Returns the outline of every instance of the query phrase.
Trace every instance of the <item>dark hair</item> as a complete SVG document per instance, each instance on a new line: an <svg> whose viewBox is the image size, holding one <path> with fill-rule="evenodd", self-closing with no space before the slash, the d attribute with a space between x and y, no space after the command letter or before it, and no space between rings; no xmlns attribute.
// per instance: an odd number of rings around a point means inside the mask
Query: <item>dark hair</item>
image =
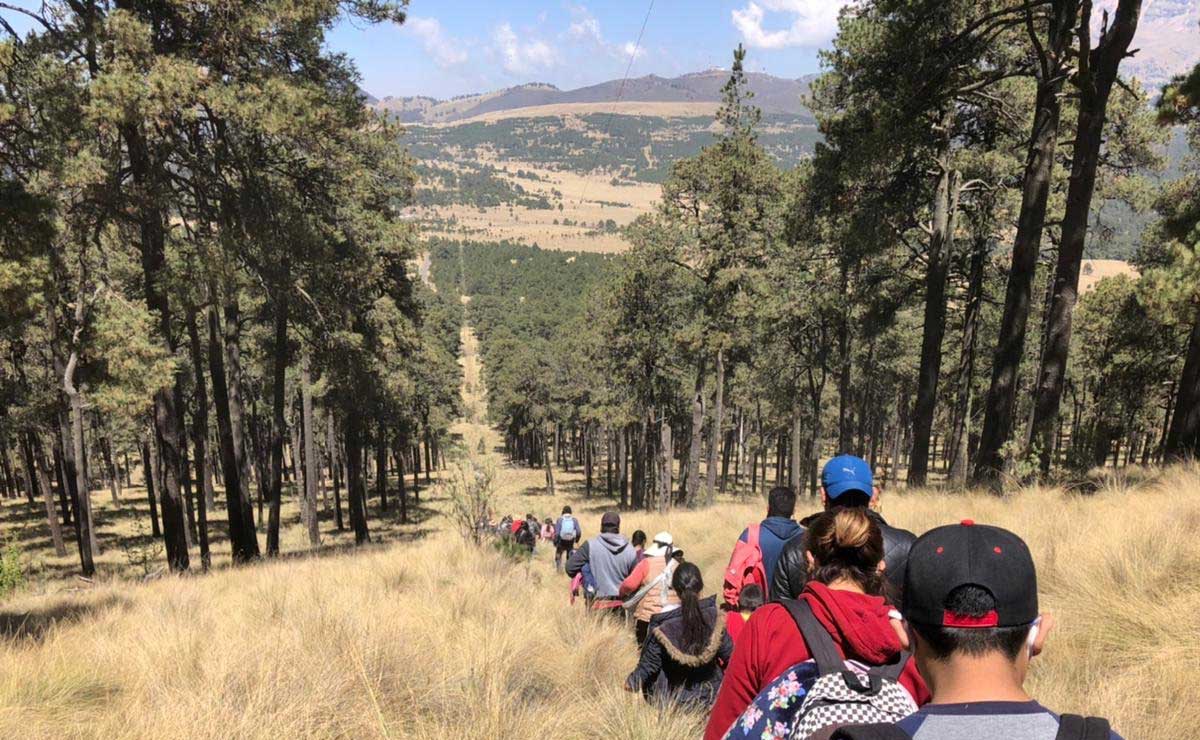
<svg viewBox="0 0 1200 740"><path fill-rule="evenodd" d="M977 656L998 652L1011 661L1015 661L1029 636L1030 626L983 628L956 628L910 623L913 629L928 646L936 660L944 660L954 653ZM957 615L972 617L981 617L996 609L994 597L987 589L973 585L964 585L953 589L946 600L945 609Z"/></svg>
<svg viewBox="0 0 1200 740"><path fill-rule="evenodd" d="M884 553L882 533L879 527L863 508L834 507L818 515L805 532L805 546L815 559L814 570L808 578L827 585L840 579L849 578L859 585L867 594L883 595L883 579L878 567Z"/></svg>
<svg viewBox="0 0 1200 740"><path fill-rule="evenodd" d="M872 499L872 494L857 490L847 490L835 498L828 498L828 508L840 507L847 508L865 508L869 507Z"/></svg>
<svg viewBox="0 0 1200 740"><path fill-rule="evenodd" d="M777 486L770 491L768 495L768 516L776 516L790 518L794 515L796 496L795 492L790 488L781 486Z"/></svg>
<svg viewBox="0 0 1200 740"><path fill-rule="evenodd" d="M683 626L680 646L685 652L694 653L701 649L710 636L712 626L708 621L700 605L699 595L704 586L700 569L692 563L681 563L675 570L672 580L672 587L680 599L680 610Z"/></svg>
<svg viewBox="0 0 1200 740"><path fill-rule="evenodd" d="M648 537L643 530L635 530L630 537L631 544L635 547L644 546Z"/></svg>
<svg viewBox="0 0 1200 740"><path fill-rule="evenodd" d="M524 516L527 521L532 520L536 520L536 518L532 513L528 513Z"/></svg>
<svg viewBox="0 0 1200 740"><path fill-rule="evenodd" d="M739 610L752 612L763 605L765 601L763 591L761 586L755 583L745 584L739 595Z"/></svg>
<svg viewBox="0 0 1200 740"><path fill-rule="evenodd" d="M571 514L572 510L571 506L567 505L565 505L562 509L562 514Z"/></svg>

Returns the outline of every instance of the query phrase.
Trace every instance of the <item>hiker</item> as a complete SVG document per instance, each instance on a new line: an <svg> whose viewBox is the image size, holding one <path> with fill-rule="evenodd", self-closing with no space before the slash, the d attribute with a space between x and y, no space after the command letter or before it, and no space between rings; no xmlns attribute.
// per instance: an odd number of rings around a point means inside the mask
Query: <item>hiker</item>
<svg viewBox="0 0 1200 740"><path fill-rule="evenodd" d="M933 700L920 710L897 723L884 738L910 738L914 740L942 740L967 737L978 740L1118 739L1103 719L1054 714L1030 697L1023 686L1032 660L1041 653L1054 624L1052 616L1039 613L1036 572L1028 547L1018 536L1006 530L967 521L937 528L921 536L911 547L905 581L904 619L914 658L931 691ZM877 737L844 730L842 737Z"/></svg>
<svg viewBox="0 0 1200 740"><path fill-rule="evenodd" d="M625 688L630 691L642 690L647 696L664 702L670 701L698 708L710 707L722 681L723 667L729 660L734 647L725 629L725 614L717 608L715 595L702 600L700 594L704 585L699 567L691 563L681 563L674 571L671 584L672 592L679 594L679 607L656 614L650 621L648 636L636 667L626 680Z"/></svg>
<svg viewBox="0 0 1200 740"><path fill-rule="evenodd" d="M512 528L512 537L514 543L526 549L531 555L535 548L537 536L540 531L540 527L535 517L531 514L526 514L525 519L518 519L513 521Z"/></svg>
<svg viewBox="0 0 1200 740"><path fill-rule="evenodd" d="M771 597L770 587L781 551L788 542L799 540L803 530L792 518L794 513L796 498L795 492L790 488L779 486L769 491L767 517L758 524L752 524L743 531L735 545L725 577L724 590L724 599L728 608L737 609L739 596L743 586L748 583L757 583L763 590L765 596Z"/></svg>
<svg viewBox="0 0 1200 740"><path fill-rule="evenodd" d="M578 521L573 516L571 507L567 505L562 508L561 515L554 525L555 537L555 568L556 572L561 569L564 556L569 560L573 552L576 543L581 537L581 528Z"/></svg>
<svg viewBox="0 0 1200 740"><path fill-rule="evenodd" d="M836 656L871 668L900 664L897 682L909 702L910 712L930 698L912 660L903 661L900 619L883 598L883 538L878 526L862 507L827 510L810 523L806 536L811 577L799 599L789 604L771 603L757 609L743 629L705 732L706 740L719 740L738 722L738 738L754 727L780 721L790 726L805 688L796 681L811 683L818 677L813 653L792 610L808 611ZM759 700L776 681L781 680L780 690L795 700L760 706ZM797 680L786 681L795 672Z"/></svg>
<svg viewBox="0 0 1200 740"><path fill-rule="evenodd" d="M646 533L642 530L638 529L633 532L630 537L630 543L634 548L637 555L638 562L641 562L645 555Z"/></svg>
<svg viewBox="0 0 1200 740"><path fill-rule="evenodd" d="M553 542L555 539L555 529L554 524L550 516L546 516L542 521L542 525L539 540L546 542Z"/></svg>
<svg viewBox="0 0 1200 740"><path fill-rule="evenodd" d="M635 634L638 647L642 647L646 639L650 621L655 615L679 607L679 597L670 586L679 561L675 557L673 538L669 532L663 531L655 535L652 546L645 551L643 559L638 562L631 573L622 583L619 590L619 596L626 600L622 606L635 618Z"/></svg>
<svg viewBox="0 0 1200 740"><path fill-rule="evenodd" d="M601 519L601 533L588 541L572 553L566 565L566 574L573 578L588 565L595 581L596 595L591 607L597 610L614 610L619 615L622 602L618 596L621 584L636 566L636 553L626 538L619 533L620 517L617 512L606 512Z"/></svg>
<svg viewBox="0 0 1200 740"><path fill-rule="evenodd" d="M822 499L825 509L836 507L860 508L868 513L883 535L886 595L891 603L899 608L902 604L904 571L909 549L916 538L912 532L890 526L879 513L881 493L874 485L872 470L866 460L850 455L840 455L827 462L822 471ZM796 598L803 590L808 576L803 539L798 537L783 547L771 584L770 595L774 598ZM807 528L818 514L800 521Z"/></svg>
<svg viewBox="0 0 1200 740"><path fill-rule="evenodd" d="M755 611L765 603L763 591L759 584L751 583L745 585L740 593L737 611L730 615L727 621L727 629L733 642L736 646L745 625Z"/></svg>

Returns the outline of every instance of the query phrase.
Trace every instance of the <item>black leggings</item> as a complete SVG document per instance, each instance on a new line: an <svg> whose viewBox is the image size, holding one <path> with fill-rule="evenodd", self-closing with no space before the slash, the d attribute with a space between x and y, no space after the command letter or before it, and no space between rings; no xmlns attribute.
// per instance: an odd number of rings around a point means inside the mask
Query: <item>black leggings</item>
<svg viewBox="0 0 1200 740"><path fill-rule="evenodd" d="M635 628L635 634L638 648L640 649L644 644L648 636L649 626L649 621L637 620Z"/></svg>

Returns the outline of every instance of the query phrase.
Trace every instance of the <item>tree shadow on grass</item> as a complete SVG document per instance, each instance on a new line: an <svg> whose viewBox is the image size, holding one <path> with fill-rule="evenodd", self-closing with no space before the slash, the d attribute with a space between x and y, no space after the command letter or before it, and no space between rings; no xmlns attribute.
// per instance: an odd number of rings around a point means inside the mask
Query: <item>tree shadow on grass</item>
<svg viewBox="0 0 1200 740"><path fill-rule="evenodd" d="M112 608L127 608L131 602L128 598L113 593L85 601L64 599L51 605L27 611L16 611L0 610L0 639L16 642L25 640L42 641L54 626L71 624L82 621L96 613Z"/></svg>

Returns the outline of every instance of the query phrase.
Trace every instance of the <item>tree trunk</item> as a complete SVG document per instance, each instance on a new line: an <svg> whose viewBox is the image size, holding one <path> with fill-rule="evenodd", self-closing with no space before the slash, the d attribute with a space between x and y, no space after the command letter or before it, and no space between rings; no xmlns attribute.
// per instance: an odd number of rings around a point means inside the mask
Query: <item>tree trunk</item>
<svg viewBox="0 0 1200 740"><path fill-rule="evenodd" d="M327 441L329 458L330 476L332 480L334 497L336 525L339 532L345 530L341 500L341 474L339 468L338 446L335 431L335 422L332 410L328 414L328 420Z"/></svg>
<svg viewBox="0 0 1200 740"><path fill-rule="evenodd" d="M702 434L704 415L704 397L703 393L705 370L705 361L702 355L697 367L692 402L691 432L688 461L686 506L692 507L697 503L700 485L700 462L702 454Z"/></svg>
<svg viewBox="0 0 1200 740"><path fill-rule="evenodd" d="M387 443L386 434L381 423L378 433L378 438L376 442L376 486L380 501L380 512L387 512Z"/></svg>
<svg viewBox="0 0 1200 740"><path fill-rule="evenodd" d="M953 112L948 108L942 115L941 126L946 135L938 165L940 170L933 207L932 227L927 258L928 263L925 288L924 325L921 349L917 399L914 412L913 437L908 475L909 486L922 486L926 484L929 459L929 447L936 407L937 391L941 362L941 347L945 329L946 300L945 295L949 261L952 251L960 185L958 172L950 167L949 132L953 124Z"/></svg>
<svg viewBox="0 0 1200 740"><path fill-rule="evenodd" d="M279 546L283 467L284 463L284 436L286 428L286 403L285 384L289 353L287 339L288 302L286 289L281 287L277 292L275 309L274 328L272 393L272 418L270 444L270 461L269 516L267 532L267 557L279 555Z"/></svg>
<svg viewBox="0 0 1200 740"><path fill-rule="evenodd" d="M838 408L838 439L837 454L850 453L851 441L851 418L852 370L850 314L851 309L847 304L841 312L838 321L839 367L837 387L839 401ZM840 272L840 290L844 296L849 296L848 269L847 265L842 265Z"/></svg>
<svg viewBox="0 0 1200 740"><path fill-rule="evenodd" d="M619 469L620 509L625 510L629 505L628 446L629 431L627 424L617 431L617 444L619 460Z"/></svg>
<svg viewBox="0 0 1200 740"><path fill-rule="evenodd" d="M259 557L260 552L253 517L253 510L248 489L250 482L245 456L243 423L244 409L241 398L239 377L240 355L238 348L238 311L235 298L226 303L224 332L221 332L216 307L211 307L208 314L209 336L208 358L217 420L218 440L233 562L244 563ZM215 298L215 291L210 291L211 295Z"/></svg>
<svg viewBox="0 0 1200 740"><path fill-rule="evenodd" d="M555 485L553 473L553 465L551 460L547 437L544 431L539 433L540 438L545 476L546 487L548 495L555 496Z"/></svg>
<svg viewBox="0 0 1200 740"><path fill-rule="evenodd" d="M710 506L715 503L717 474L718 468L718 456L723 438L722 429L723 425L725 370L723 350L718 350L716 358L715 398L714 403L712 425L710 433L708 458L706 466L706 504Z"/></svg>
<svg viewBox="0 0 1200 740"><path fill-rule="evenodd" d="M1177 461L1188 455L1200 458L1200 308L1197 307L1191 330L1185 362L1175 398L1174 410L1165 444L1165 455L1168 460Z"/></svg>
<svg viewBox="0 0 1200 740"><path fill-rule="evenodd" d="M613 468L614 446L612 430L605 428L606 452L605 456L606 486L606 494L609 498L613 496Z"/></svg>
<svg viewBox="0 0 1200 740"><path fill-rule="evenodd" d="M203 494L199 499L197 509L199 543L202 569L207 571L212 564L208 531L207 511L214 506L215 496L208 464L207 442L208 428L208 399L202 361L201 346L196 309L189 307L187 315L187 328L194 379L194 411L192 417L192 439L197 483Z"/></svg>
<svg viewBox="0 0 1200 740"><path fill-rule="evenodd" d="M316 547L320 545L319 518L317 504L318 468L312 398L311 391L310 358L306 355L302 358L300 387L301 403L301 429L303 437L304 467L304 518L310 545Z"/></svg>
<svg viewBox="0 0 1200 740"><path fill-rule="evenodd" d="M38 484L44 500L47 519L56 556L65 557L67 553L58 516L55 510L54 499L49 477L48 464L41 443L32 432L27 435L27 442L29 453L27 463L31 471L35 471Z"/></svg>
<svg viewBox="0 0 1200 740"><path fill-rule="evenodd" d="M976 237L975 247L972 251L970 273L963 323L962 347L958 371L957 405L954 416L954 427L950 436L951 460L947 476L950 483L960 485L966 482L969 464L968 457L970 427L972 408L973 384L977 339L977 331L983 296L983 285L987 254L987 236Z"/></svg>
<svg viewBox="0 0 1200 740"><path fill-rule="evenodd" d="M361 545L370 541L368 526L365 513L365 503L366 493L362 470L363 450L361 422L359 410L349 406L346 410L345 422L347 489L349 504L351 525L355 533L355 545Z"/></svg>
<svg viewBox="0 0 1200 740"><path fill-rule="evenodd" d="M39 494L38 472L36 466L32 441L36 439L33 432L27 432L21 439L19 443L20 448L19 452L22 457L22 468L24 488L31 507L36 504L36 499ZM53 494L51 490L51 500L53 500Z"/></svg>
<svg viewBox="0 0 1200 740"><path fill-rule="evenodd" d="M1142 0L1120 0L1114 18L1092 50L1085 48L1090 39L1089 20L1092 8L1092 0L1084 0L1080 36L1085 47L1080 50L1081 67L1077 79L1080 95L1071 173L1061 231L1060 247L1054 280L1054 295L1050 309L1045 350L1036 390L1030 446L1038 446L1042 474L1048 473L1055 429L1065 380L1072 326L1072 316L1077 297L1081 262L1085 245L1109 97L1118 74L1119 63L1126 56L1137 27Z"/></svg>
<svg viewBox="0 0 1200 740"><path fill-rule="evenodd" d="M161 536L161 532L158 515L154 468L150 446L148 442L144 441L141 444L141 452L143 461L144 481L146 487L152 525L152 533L155 538Z"/></svg>
<svg viewBox="0 0 1200 740"><path fill-rule="evenodd" d="M70 477L66 475L66 465L61 444L61 434L56 431L52 436L52 442L51 446L54 463L55 480L57 489L60 509L64 525L74 527L74 520L70 503L72 499L71 488L66 482ZM159 535L155 526L155 536Z"/></svg>
<svg viewBox="0 0 1200 740"><path fill-rule="evenodd" d="M593 445L590 422L586 423L582 432L583 440L583 462L585 470L585 497L590 497L592 492L593 480Z"/></svg>
<svg viewBox="0 0 1200 740"><path fill-rule="evenodd" d="M112 500L114 504L119 504L121 495L119 474L116 467L113 453L110 438L102 435L99 439L99 443L108 478Z"/></svg>
<svg viewBox="0 0 1200 740"><path fill-rule="evenodd" d="M792 482L793 491L799 492L802 487L804 478L802 457L804 450L801 444L801 440L803 428L802 423L802 416L800 412L800 403L797 396L792 412L792 446L790 478Z"/></svg>
<svg viewBox="0 0 1200 740"><path fill-rule="evenodd" d="M672 430L665 413L660 423L660 439L658 459L659 464L658 483L658 505L659 513L665 513L670 502L672 494L672 476L673 451Z"/></svg>
<svg viewBox="0 0 1200 740"><path fill-rule="evenodd" d="M1079 0L1055 0L1048 21L1046 40L1042 46L1042 56L1036 69L1038 79L1033 127L1023 177L1021 202L1001 325L992 367L991 382L986 400L977 460L973 475L978 482L996 483L1004 464L1002 448L1012 438L1021 361L1023 357L1034 283L1055 163L1056 148L1061 112L1062 87L1067 76L1064 69L1079 9Z"/></svg>

